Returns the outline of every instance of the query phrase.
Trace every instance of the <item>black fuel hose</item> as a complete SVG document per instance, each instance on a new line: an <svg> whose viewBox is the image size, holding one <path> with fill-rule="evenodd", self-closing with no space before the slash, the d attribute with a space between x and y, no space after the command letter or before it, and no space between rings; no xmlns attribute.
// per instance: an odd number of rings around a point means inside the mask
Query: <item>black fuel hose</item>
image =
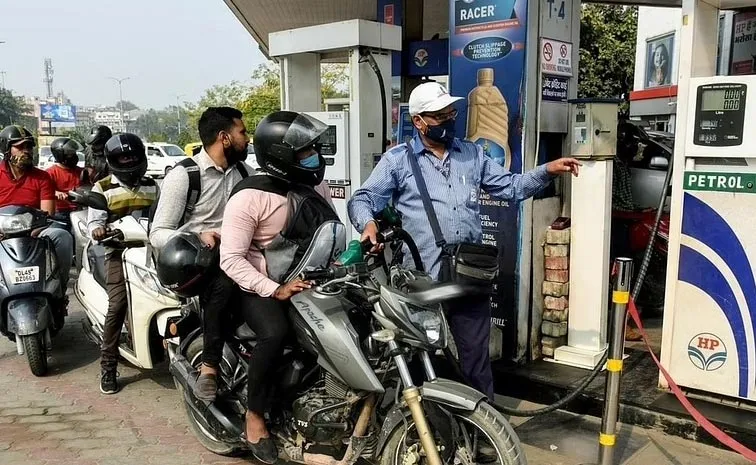
<svg viewBox="0 0 756 465"><path fill-rule="evenodd" d="M492 406L499 411L507 415L519 417L531 417L555 411L563 407L580 395L597 376L601 371L608 357L608 350L606 350L600 361L588 376L571 392L566 396L552 404L538 409L528 410L520 410L492 403L491 401Z"/></svg>
<svg viewBox="0 0 756 465"><path fill-rule="evenodd" d="M664 207L671 178L673 163L673 151L665 145L653 141L649 141L658 146L669 154L667 171L660 197L654 224L648 243L646 247L639 271L634 285L631 292L632 299L635 301L639 294L647 273L652 255L655 241Z"/></svg>
<svg viewBox="0 0 756 465"><path fill-rule="evenodd" d="M359 51L361 56L365 58L376 75L378 81L381 101L382 123L381 146L382 147L381 154L385 153L387 148L388 130L388 122L387 124L388 116L387 107L388 103L386 91L382 74L375 60L371 51L365 47L361 47Z"/></svg>
<svg viewBox="0 0 756 465"><path fill-rule="evenodd" d="M493 399L489 399L489 403L496 409L506 415L521 417L531 417L552 412L561 408L579 396L598 375L601 371L608 357L608 349L604 354L599 362L587 377L571 392L568 395L552 404L538 409L528 410L520 410L493 403ZM464 379L461 368L448 347L443 351L453 370L460 379Z"/></svg>

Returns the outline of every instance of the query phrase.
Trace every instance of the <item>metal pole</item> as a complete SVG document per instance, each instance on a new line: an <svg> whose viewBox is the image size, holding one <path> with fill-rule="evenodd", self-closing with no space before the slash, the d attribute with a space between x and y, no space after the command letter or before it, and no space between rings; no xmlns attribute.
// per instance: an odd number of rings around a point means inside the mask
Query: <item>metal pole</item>
<svg viewBox="0 0 756 465"><path fill-rule="evenodd" d="M612 330L609 348L609 353L606 364L607 370L605 393L605 401L599 443L599 465L613 465L614 455L614 448L616 441L616 428L619 410L621 376L623 365L625 322L633 264L632 260L628 258L617 258L615 262L617 273L612 296Z"/></svg>
<svg viewBox="0 0 756 465"><path fill-rule="evenodd" d="M179 98L183 96L184 95L176 95L176 100L177 104L176 106L177 114L177 118L178 134L180 137L181 133L181 128L180 113Z"/></svg>
<svg viewBox="0 0 756 465"><path fill-rule="evenodd" d="M126 132L126 125L124 119L123 107L122 84L123 81L130 79L130 77L121 78L109 77L107 78L117 82L119 86L119 99L120 119L122 127L121 128L121 132Z"/></svg>

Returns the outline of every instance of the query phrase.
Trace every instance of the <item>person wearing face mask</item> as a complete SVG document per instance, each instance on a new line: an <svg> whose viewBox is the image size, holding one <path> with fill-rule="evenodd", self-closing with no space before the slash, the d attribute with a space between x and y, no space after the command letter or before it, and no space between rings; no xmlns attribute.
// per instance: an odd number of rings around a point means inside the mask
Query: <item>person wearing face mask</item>
<svg viewBox="0 0 756 465"><path fill-rule="evenodd" d="M554 176L565 173L577 175L580 163L576 159L562 158L522 174L513 174L484 154L483 148L471 142L457 138L455 132L457 111L453 106L463 98L451 96L443 86L435 82L427 82L415 88L409 97L409 110L416 132L412 140L394 147L383 156L369 177L353 195L348 204L348 213L355 228L362 233L362 240L368 238L375 244L378 227L373 218L391 202L402 215L402 226L415 240L426 269L433 279L439 280L442 249L436 243L409 158L414 156L424 180L444 238L449 245L465 242L483 242L478 200L480 189L501 200L517 202L530 198L549 184ZM445 309L458 350L462 371L469 383L492 400L494 393L488 348L490 329L490 315L489 298L485 296L447 304ZM411 267L411 259L404 262Z"/></svg>
<svg viewBox="0 0 756 465"><path fill-rule="evenodd" d="M291 296L310 287L310 283L297 279L284 281L297 265L312 242L314 233L324 222L339 219L331 203L328 185L323 181L326 165L325 160L319 153L318 139L329 129L323 122L304 114L288 111L278 111L266 116L256 127L254 138L255 156L263 174L245 179L234 188L223 218L220 267L240 288L237 308L250 328L258 335L257 343L248 362L247 408L244 438L257 459L266 464L274 463L279 456L265 424L264 413L270 404L269 379L271 369L283 352L283 343L289 330L286 304Z"/></svg>
<svg viewBox="0 0 756 465"><path fill-rule="evenodd" d="M161 186L162 190L155 208L149 236L150 242L157 254L178 233L197 233L206 246L217 250L224 211L233 187L244 178L255 173L254 169L245 164L249 139L240 110L228 107L210 107L203 112L198 123L198 131L203 147L199 153L180 162L166 176ZM208 272L207 284L199 296L203 312L203 362L198 380L195 384L195 396L211 403L215 398L217 389L216 374L222 356L223 338L222 329L229 325L225 324L228 313L224 309L236 286L219 268ZM192 176L198 186L192 188Z"/></svg>
<svg viewBox="0 0 756 465"><path fill-rule="evenodd" d="M52 216L56 210L55 187L49 174L33 166L32 151L36 143L30 131L24 127L12 125L4 128L0 133L0 152L4 158L0 165L0 207L7 206L24 206L39 209ZM49 227L39 232L39 237L47 237L53 242L61 276L61 282L64 290L68 284L70 268L73 258L73 238L69 232L60 228Z"/></svg>
<svg viewBox="0 0 756 465"><path fill-rule="evenodd" d="M52 154L56 163L46 170L53 182L55 188L56 204L56 213L54 217L56 220L67 224L70 231L70 213L77 209L76 205L67 200L68 192L80 187L83 169L77 166L79 161L78 154L83 149L79 143L69 138L63 137L54 140L50 146Z"/></svg>

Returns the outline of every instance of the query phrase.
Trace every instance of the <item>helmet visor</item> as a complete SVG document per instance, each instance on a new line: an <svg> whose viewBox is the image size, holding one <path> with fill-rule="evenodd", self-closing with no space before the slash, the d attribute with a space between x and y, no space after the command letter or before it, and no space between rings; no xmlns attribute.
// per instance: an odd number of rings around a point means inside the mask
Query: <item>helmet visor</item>
<svg viewBox="0 0 756 465"><path fill-rule="evenodd" d="M328 128L326 124L317 119L305 114L299 114L291 124L283 138L282 142L291 147L296 152L314 144L317 140Z"/></svg>

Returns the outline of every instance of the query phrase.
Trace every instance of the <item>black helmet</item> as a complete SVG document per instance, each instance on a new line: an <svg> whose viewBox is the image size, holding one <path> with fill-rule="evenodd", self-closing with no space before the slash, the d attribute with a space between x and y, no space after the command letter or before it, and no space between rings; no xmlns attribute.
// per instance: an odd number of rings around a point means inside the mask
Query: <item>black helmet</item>
<svg viewBox="0 0 756 465"><path fill-rule="evenodd" d="M90 145L103 146L112 136L112 132L109 127L103 125L93 127L90 134L85 141L86 145Z"/></svg>
<svg viewBox="0 0 756 465"><path fill-rule="evenodd" d="M10 151L11 146L13 146L23 142L32 142L32 148L35 144L34 138L32 134L27 128L16 125L9 125L0 132L0 153L7 155Z"/></svg>
<svg viewBox="0 0 756 465"><path fill-rule="evenodd" d="M77 165L78 161L78 152L83 150L82 146L75 140L66 137L62 137L54 140L51 144L50 149L56 162L72 167Z"/></svg>
<svg viewBox="0 0 756 465"><path fill-rule="evenodd" d="M209 275L209 271L218 266L219 262L219 247L211 248L204 244L198 234L193 233L181 232L172 237L159 252L156 269L158 278L162 285L182 297L191 297L199 294L202 288L206 283L204 278Z"/></svg>
<svg viewBox="0 0 756 465"><path fill-rule="evenodd" d="M110 170L120 181L129 186L135 186L146 173L148 164L144 145L140 138L134 134L126 133L122 133L110 138L105 145L104 152L107 164ZM133 156L135 159L126 163L121 163L119 159L124 156Z"/></svg>
<svg viewBox="0 0 756 465"><path fill-rule="evenodd" d="M318 149L317 139L328 129L327 125L316 119L304 114L287 111L278 111L267 116L256 126L253 142L256 158L261 169L275 176L282 177L292 182L310 185L318 185L323 179L326 165L323 156L319 155L319 166L314 168L303 167L295 155L303 150L313 148Z"/></svg>

